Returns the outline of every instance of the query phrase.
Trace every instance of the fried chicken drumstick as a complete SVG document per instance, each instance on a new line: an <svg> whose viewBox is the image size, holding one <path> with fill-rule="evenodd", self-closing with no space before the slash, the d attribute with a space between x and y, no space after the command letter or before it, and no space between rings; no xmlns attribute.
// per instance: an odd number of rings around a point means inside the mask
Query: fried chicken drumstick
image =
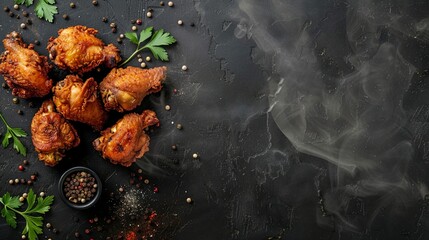
<svg viewBox="0 0 429 240"><path fill-rule="evenodd" d="M57 83L57 84L53 89L54 94L53 99L58 111L67 119L70 120L77 121L88 124L97 130L101 130L107 118L107 114L102 105L101 101L98 97L97 93L98 83L91 77L84 82L81 78L75 75L68 75L65 79Z"/></svg>
<svg viewBox="0 0 429 240"><path fill-rule="evenodd" d="M90 28L84 26L78 25L59 30L57 38L50 37L47 49L49 52L50 59L60 68L69 70L80 75L83 73L88 72L103 64L109 68L113 68L121 60L118 49L113 44L105 45L102 40L101 40L95 36L98 32L96 29Z"/></svg>
<svg viewBox="0 0 429 240"><path fill-rule="evenodd" d="M3 42L6 51L0 56L0 72L4 77L5 81L12 90L12 94L22 98L42 97L50 93L52 86L52 80L47 76L50 69L46 56L40 56L37 52L33 50L34 46L32 44L26 45L17 32L12 32L6 36Z"/></svg>
<svg viewBox="0 0 429 240"><path fill-rule="evenodd" d="M114 125L101 132L102 136L93 141L93 145L96 150L101 151L103 158L108 158L114 164L119 164L128 167L139 158L141 158L149 149L149 145L150 137L145 133L144 129L148 127L159 123L155 112L146 109L141 115L134 113L127 114Z"/></svg>
<svg viewBox="0 0 429 240"><path fill-rule="evenodd" d="M150 69L143 69L130 66L126 68L113 68L110 72L103 80L100 84L100 91L104 105L107 111L114 110L120 112L132 110L140 104L145 96L151 93L157 92L161 90L163 81L166 79L166 75L167 67L158 67Z"/></svg>
<svg viewBox="0 0 429 240"><path fill-rule="evenodd" d="M31 125L32 141L38 154L39 159L49 166L55 166L64 156L64 152L79 145L80 141L78 134L71 124L68 123L59 113L55 112L55 107L52 100L46 100L33 118Z"/></svg>

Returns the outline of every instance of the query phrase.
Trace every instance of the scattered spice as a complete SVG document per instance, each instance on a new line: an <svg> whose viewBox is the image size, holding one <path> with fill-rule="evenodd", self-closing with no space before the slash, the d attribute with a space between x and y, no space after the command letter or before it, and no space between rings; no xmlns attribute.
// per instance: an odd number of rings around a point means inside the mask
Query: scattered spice
<svg viewBox="0 0 429 240"><path fill-rule="evenodd" d="M143 62L139 65L143 68L147 67L146 66L146 63Z"/></svg>
<svg viewBox="0 0 429 240"><path fill-rule="evenodd" d="M185 65L184 65L181 67L182 71L187 71L188 69L189 68Z"/></svg>
<svg viewBox="0 0 429 240"><path fill-rule="evenodd" d="M72 2L69 4L70 8L75 8L76 7L75 3Z"/></svg>
<svg viewBox="0 0 429 240"><path fill-rule="evenodd" d="M11 17L14 17L16 15L12 12L10 12L7 14Z"/></svg>
<svg viewBox="0 0 429 240"><path fill-rule="evenodd" d="M177 146L175 144L171 146L172 150L177 150Z"/></svg>
<svg viewBox="0 0 429 240"><path fill-rule="evenodd" d="M171 109L170 105L165 105L165 110L168 111Z"/></svg>
<svg viewBox="0 0 429 240"><path fill-rule="evenodd" d="M192 204L192 200L189 196L186 200L186 202L190 204L191 202Z"/></svg>
<svg viewBox="0 0 429 240"><path fill-rule="evenodd" d="M17 4L16 4L12 7L16 10L20 9L19 8L19 5Z"/></svg>
<svg viewBox="0 0 429 240"><path fill-rule="evenodd" d="M26 22L27 25L32 25L32 20L31 19L27 19Z"/></svg>
<svg viewBox="0 0 429 240"><path fill-rule="evenodd" d="M119 190L119 192L123 192L125 190L121 187L117 190Z"/></svg>
<svg viewBox="0 0 429 240"><path fill-rule="evenodd" d="M192 157L195 159L197 159L199 157L197 153L193 153Z"/></svg>
<svg viewBox="0 0 429 240"><path fill-rule="evenodd" d="M15 184L14 183L14 180L11 179L7 182L11 185Z"/></svg>
<svg viewBox="0 0 429 240"><path fill-rule="evenodd" d="M12 99L12 102L15 104L19 104L19 98L15 97Z"/></svg>
<svg viewBox="0 0 429 240"><path fill-rule="evenodd" d="M125 36L124 34L120 34L119 37L120 38L122 39L126 37Z"/></svg>
<svg viewBox="0 0 429 240"><path fill-rule="evenodd" d="M142 58L138 58L138 62L141 63L143 62L143 59Z"/></svg>
<svg viewBox="0 0 429 240"><path fill-rule="evenodd" d="M45 193L44 192L40 192L39 195L40 197L44 197L45 195Z"/></svg>
<svg viewBox="0 0 429 240"><path fill-rule="evenodd" d="M164 6L164 2L162 1L160 1L160 6Z"/></svg>
<svg viewBox="0 0 429 240"><path fill-rule="evenodd" d="M146 13L146 15L149 19L150 18L152 17L152 13L150 11Z"/></svg>
<svg viewBox="0 0 429 240"><path fill-rule="evenodd" d="M51 228L51 224L50 223L46 223L46 228Z"/></svg>
<svg viewBox="0 0 429 240"><path fill-rule="evenodd" d="M36 45L40 45L40 41L39 40L35 40L34 43Z"/></svg>
<svg viewBox="0 0 429 240"><path fill-rule="evenodd" d="M62 17L64 20L68 20L69 18L70 17L66 14L63 14Z"/></svg>
<svg viewBox="0 0 429 240"><path fill-rule="evenodd" d="M147 62L150 62L151 60L150 56L147 56L146 59Z"/></svg>
<svg viewBox="0 0 429 240"><path fill-rule="evenodd" d="M4 89L8 89L8 85L4 82L3 81L2 86Z"/></svg>
<svg viewBox="0 0 429 240"><path fill-rule="evenodd" d="M28 17L29 15L29 13L25 11L22 12L24 13L22 13L24 17Z"/></svg>
<svg viewBox="0 0 429 240"><path fill-rule="evenodd" d="M17 112L19 115L23 115L23 111L21 110L17 110Z"/></svg>
<svg viewBox="0 0 429 240"><path fill-rule="evenodd" d="M6 6L2 9L6 12L9 12L10 11L9 7Z"/></svg>
<svg viewBox="0 0 429 240"><path fill-rule="evenodd" d="M158 187L154 187L153 192L158 193L159 191Z"/></svg>
<svg viewBox="0 0 429 240"><path fill-rule="evenodd" d="M18 168L19 171L23 171L26 169L21 165L19 165Z"/></svg>
<svg viewBox="0 0 429 240"><path fill-rule="evenodd" d="M112 24L111 22L109 26L112 28L116 28L117 26L115 22L112 22Z"/></svg>
<svg viewBox="0 0 429 240"><path fill-rule="evenodd" d="M181 130L183 127L179 122L176 126L177 129Z"/></svg>
<svg viewBox="0 0 429 240"><path fill-rule="evenodd" d="M132 26L131 30L132 28L132 31L137 31L137 27L136 26Z"/></svg>
<svg viewBox="0 0 429 240"><path fill-rule="evenodd" d="M183 21L182 20L178 20L177 24L178 22L178 25L183 25Z"/></svg>
<svg viewBox="0 0 429 240"><path fill-rule="evenodd" d="M102 20L102 22L107 23L108 21L109 20L105 17L103 17Z"/></svg>
<svg viewBox="0 0 429 240"><path fill-rule="evenodd" d="M174 5L175 4L171 1L169 1L168 4L169 7L173 7Z"/></svg>
<svg viewBox="0 0 429 240"><path fill-rule="evenodd" d="M136 22L137 25L142 25L142 19L137 19Z"/></svg>
<svg viewBox="0 0 429 240"><path fill-rule="evenodd" d="M92 3L95 7L96 6L98 5L98 1L97 0L93 0Z"/></svg>

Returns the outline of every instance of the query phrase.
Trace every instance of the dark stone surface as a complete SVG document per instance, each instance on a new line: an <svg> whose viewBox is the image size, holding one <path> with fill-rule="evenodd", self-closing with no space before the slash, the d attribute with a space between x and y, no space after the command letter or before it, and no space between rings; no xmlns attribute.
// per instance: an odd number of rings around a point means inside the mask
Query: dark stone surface
<svg viewBox="0 0 429 240"><path fill-rule="evenodd" d="M45 217L59 232L45 228L41 239L74 239L76 231L85 239L123 236L148 222L143 217L146 208L157 213L154 239L427 239L429 226L428 213L428 140L429 2L421 0L413 1L322 1L314 0L292 1L271 0L211 1L175 1L174 7L160 6L158 1L123 1L103 0L95 7L88 1L76 1L76 8L71 9L68 1L58 1L59 14L53 24L37 19L31 7L27 9L34 24L23 30L18 26L25 20L20 9L21 19L11 18L3 11L0 15L0 37L12 31L20 31L27 43L39 40L42 44L34 48L45 56L47 40L61 28L79 24L97 28L100 37L107 43L116 43L124 57L132 53L135 47L126 40L121 45L115 42L119 34L131 30L131 19L143 18L143 25L164 29L176 37L178 43L169 48L168 78L161 93L148 96L137 112L147 108L156 110L162 125L151 132L150 152L130 168L116 166L101 158L90 143L99 135L86 126L76 124L82 142L58 166L51 168L38 161L29 137L23 140L28 150L27 158L16 154L12 148L0 149L0 193L21 194L29 190L27 186L11 186L6 183L11 178L28 178L34 171L41 175L32 189L57 196L53 208ZM57 182L64 171L77 165L86 166L97 172L103 181L104 191L101 199L95 208L83 211L68 208L58 197ZM13 104L10 91L1 89L0 94L0 110L14 127L20 127L29 132L31 120L41 103L41 99L23 100L17 105ZM0 239L19 239L24 223L20 218L17 230L13 230L0 218ZM140 191L128 181L138 168L143 168L142 178L151 180L148 185L141 183ZM138 196L134 208L119 207L125 194ZM25 172L18 172L18 166L26 158L30 163ZM112 21L118 25L118 33L112 34L109 25ZM154 18L144 18L147 8L152 8ZM111 114L109 122L113 123L122 115ZM149 67L165 64L158 61L150 61ZM186 204L186 197L193 197L193 204ZM1 2L12 8L13 0ZM185 63L189 69L186 73L180 70ZM200 159L192 159L192 153L199 153ZM102 23L101 17L108 17L109 23ZM172 107L170 111L163 110L166 103ZM175 129L178 122L184 126L182 130ZM62 14L69 14L69 20L61 19ZM170 150L172 144L177 144L177 151ZM18 109L25 111L23 116L16 114ZM183 20L184 26L176 25L179 19ZM88 222L95 217L100 220L95 223ZM57 80L65 73L55 73ZM97 74L96 79L101 81L103 74ZM129 65L139 66L135 59ZM84 229L91 229L91 234L85 234ZM34 109L29 107L30 101L35 103ZM124 194L117 191L123 186Z"/></svg>

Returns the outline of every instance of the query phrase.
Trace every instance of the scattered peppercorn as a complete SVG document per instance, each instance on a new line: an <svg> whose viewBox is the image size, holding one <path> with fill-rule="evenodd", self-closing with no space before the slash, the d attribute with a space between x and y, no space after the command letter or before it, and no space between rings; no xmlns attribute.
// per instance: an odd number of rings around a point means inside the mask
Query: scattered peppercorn
<svg viewBox="0 0 429 240"><path fill-rule="evenodd" d="M173 145L171 146L172 150L177 150L177 146L175 145Z"/></svg>
<svg viewBox="0 0 429 240"><path fill-rule="evenodd" d="M162 1L160 1L160 6L164 6L164 2Z"/></svg>
<svg viewBox="0 0 429 240"><path fill-rule="evenodd" d="M192 204L192 200L189 196L186 200L186 202L190 204L191 202Z"/></svg>
<svg viewBox="0 0 429 240"><path fill-rule="evenodd" d="M9 14L8 12L9 17L14 17L16 15L14 13L10 11Z"/></svg>
<svg viewBox="0 0 429 240"><path fill-rule="evenodd" d="M180 123L176 125L176 128L180 130L184 127L182 126Z"/></svg>
<svg viewBox="0 0 429 240"><path fill-rule="evenodd" d="M142 19L137 19L136 22L137 25L141 25L142 23Z"/></svg>
<svg viewBox="0 0 429 240"><path fill-rule="evenodd" d="M117 28L116 23L112 22L112 24L111 22L109 26L112 28L116 28L116 26Z"/></svg>
<svg viewBox="0 0 429 240"><path fill-rule="evenodd" d="M17 114L22 115L23 115L23 111L21 110L17 110Z"/></svg>
<svg viewBox="0 0 429 240"><path fill-rule="evenodd" d="M26 165L30 164L29 163L28 160L23 160L23 164Z"/></svg>
<svg viewBox="0 0 429 240"><path fill-rule="evenodd" d="M20 9L19 8L19 5L17 4L16 4L12 7L16 10Z"/></svg>
<svg viewBox="0 0 429 240"><path fill-rule="evenodd" d="M95 7L96 6L98 5L98 1L97 0L93 0L92 3Z"/></svg>
<svg viewBox="0 0 429 240"><path fill-rule="evenodd" d="M17 185L19 183L19 179L15 179L14 181Z"/></svg>
<svg viewBox="0 0 429 240"><path fill-rule="evenodd" d="M34 43L36 45L40 45L40 41L39 40L35 40Z"/></svg>
<svg viewBox="0 0 429 240"><path fill-rule="evenodd" d="M191 156L195 159L197 159L199 157L197 153L195 153Z"/></svg>
<svg viewBox="0 0 429 240"><path fill-rule="evenodd" d="M191 22L190 25L192 27L196 26L195 25L195 23Z"/></svg>
<svg viewBox="0 0 429 240"><path fill-rule="evenodd" d="M51 224L50 223L46 223L46 228L51 228Z"/></svg>
<svg viewBox="0 0 429 240"><path fill-rule="evenodd" d="M32 185L33 183L33 181L32 180L28 180L27 183L27 185Z"/></svg>
<svg viewBox="0 0 429 240"><path fill-rule="evenodd" d="M30 14L26 11L22 11L24 12L22 13L24 17L28 17L29 15Z"/></svg>
<svg viewBox="0 0 429 240"><path fill-rule="evenodd" d="M26 239L26 235L22 235L21 238L22 239Z"/></svg>
<svg viewBox="0 0 429 240"><path fill-rule="evenodd" d="M31 175L30 178L31 180L35 181L37 179L36 175Z"/></svg>
<svg viewBox="0 0 429 240"><path fill-rule="evenodd" d="M182 20L178 20L177 24L178 22L178 25L183 25L183 21Z"/></svg>
<svg viewBox="0 0 429 240"><path fill-rule="evenodd" d="M125 190L121 187L117 190L119 190L119 192L123 192Z"/></svg>
<svg viewBox="0 0 429 240"><path fill-rule="evenodd" d="M115 28L111 28L112 33L116 33L117 31L117 29Z"/></svg>
<svg viewBox="0 0 429 240"><path fill-rule="evenodd" d="M145 184L149 184L149 180L147 179L145 179L144 182Z"/></svg>
<svg viewBox="0 0 429 240"><path fill-rule="evenodd" d="M16 18L16 19L20 19L20 17L17 13Z"/></svg>
<svg viewBox="0 0 429 240"><path fill-rule="evenodd" d="M141 63L143 62L143 59L142 58L138 58L138 62Z"/></svg>
<svg viewBox="0 0 429 240"><path fill-rule="evenodd" d="M2 86L4 89L8 89L8 85L4 82L3 81Z"/></svg>
<svg viewBox="0 0 429 240"><path fill-rule="evenodd" d="M146 66L146 63L143 62L139 65L143 68L147 67Z"/></svg>
<svg viewBox="0 0 429 240"><path fill-rule="evenodd" d="M55 235L58 231L56 228L53 228L52 231Z"/></svg>
<svg viewBox="0 0 429 240"><path fill-rule="evenodd" d="M6 6L2 9L6 12L9 12L10 11L9 7Z"/></svg>
<svg viewBox="0 0 429 240"><path fill-rule="evenodd" d="M26 24L25 23L21 23L20 26L21 29L25 29L26 28Z"/></svg>
<svg viewBox="0 0 429 240"><path fill-rule="evenodd" d="M75 235L74 233L75 238L79 238L80 237L80 233L79 232L75 232Z"/></svg>
<svg viewBox="0 0 429 240"><path fill-rule="evenodd" d="M14 183L14 180L11 179L7 182L11 185L15 184Z"/></svg>
<svg viewBox="0 0 429 240"><path fill-rule="evenodd" d="M117 38L117 42L120 43L122 43L122 39L121 38Z"/></svg>
<svg viewBox="0 0 429 240"><path fill-rule="evenodd" d="M152 17L152 13L151 12L147 12L146 15L149 19L150 18Z"/></svg>
<svg viewBox="0 0 429 240"><path fill-rule="evenodd" d="M180 68L184 71L187 71L188 69L189 68L185 65L184 65Z"/></svg>
<svg viewBox="0 0 429 240"><path fill-rule="evenodd" d="M147 56L146 59L147 62L150 62L151 60L150 56Z"/></svg>
<svg viewBox="0 0 429 240"><path fill-rule="evenodd" d="M137 21L133 19L132 21L131 19L131 24L135 24L136 22Z"/></svg>
<svg viewBox="0 0 429 240"><path fill-rule="evenodd" d="M27 25L32 25L32 20L31 19L27 19L26 22Z"/></svg>
<svg viewBox="0 0 429 240"><path fill-rule="evenodd" d="M45 193L44 192L40 192L39 195L40 197L44 197L45 195Z"/></svg>
<svg viewBox="0 0 429 240"><path fill-rule="evenodd" d="M102 22L107 23L108 21L109 20L105 17L103 17L102 20Z"/></svg>
<svg viewBox="0 0 429 240"><path fill-rule="evenodd" d="M22 197L27 198L28 196L28 194L27 193L23 193L22 196Z"/></svg>
<svg viewBox="0 0 429 240"><path fill-rule="evenodd" d="M137 27L136 26L132 26L131 30L132 28L132 31L137 31Z"/></svg>
<svg viewBox="0 0 429 240"><path fill-rule="evenodd" d="M20 183L23 184L27 183L26 182L25 179L20 179Z"/></svg>
<svg viewBox="0 0 429 240"><path fill-rule="evenodd" d="M25 170L23 166L21 165L19 165L18 168L19 171L24 171Z"/></svg>
<svg viewBox="0 0 429 240"><path fill-rule="evenodd" d="M63 14L62 17L64 20L68 20L69 18L70 17L66 14Z"/></svg>
<svg viewBox="0 0 429 240"><path fill-rule="evenodd" d="M126 37L125 36L124 34L120 34L119 37L120 38L122 39Z"/></svg>
<svg viewBox="0 0 429 240"><path fill-rule="evenodd" d="M75 8L76 7L75 3L72 2L69 4L70 8Z"/></svg>
<svg viewBox="0 0 429 240"><path fill-rule="evenodd" d="M20 198L19 196L19 201L22 202L24 202L25 198L21 196Z"/></svg>
<svg viewBox="0 0 429 240"><path fill-rule="evenodd" d="M174 5L175 4L171 1L169 1L168 4L169 7L173 7Z"/></svg>
<svg viewBox="0 0 429 240"><path fill-rule="evenodd" d="M86 229L84 230L85 234L89 234L90 232L90 230L88 229Z"/></svg>
<svg viewBox="0 0 429 240"><path fill-rule="evenodd" d="M165 110L168 111L171 109L170 105L165 105Z"/></svg>
<svg viewBox="0 0 429 240"><path fill-rule="evenodd" d="M15 96L12 100L13 103L15 104L19 104L19 99L16 97Z"/></svg>

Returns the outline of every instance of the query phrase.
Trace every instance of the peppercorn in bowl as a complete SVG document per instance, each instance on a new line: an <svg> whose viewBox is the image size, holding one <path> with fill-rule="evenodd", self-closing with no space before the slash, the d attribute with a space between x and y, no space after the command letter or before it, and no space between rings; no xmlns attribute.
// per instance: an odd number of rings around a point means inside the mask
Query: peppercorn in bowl
<svg viewBox="0 0 429 240"><path fill-rule="evenodd" d="M65 172L61 177L59 181L58 188L59 194L64 203L69 206L76 209L87 209L95 205L101 195L102 189L102 184L100 179L96 173L90 169L85 167L73 167Z"/></svg>

